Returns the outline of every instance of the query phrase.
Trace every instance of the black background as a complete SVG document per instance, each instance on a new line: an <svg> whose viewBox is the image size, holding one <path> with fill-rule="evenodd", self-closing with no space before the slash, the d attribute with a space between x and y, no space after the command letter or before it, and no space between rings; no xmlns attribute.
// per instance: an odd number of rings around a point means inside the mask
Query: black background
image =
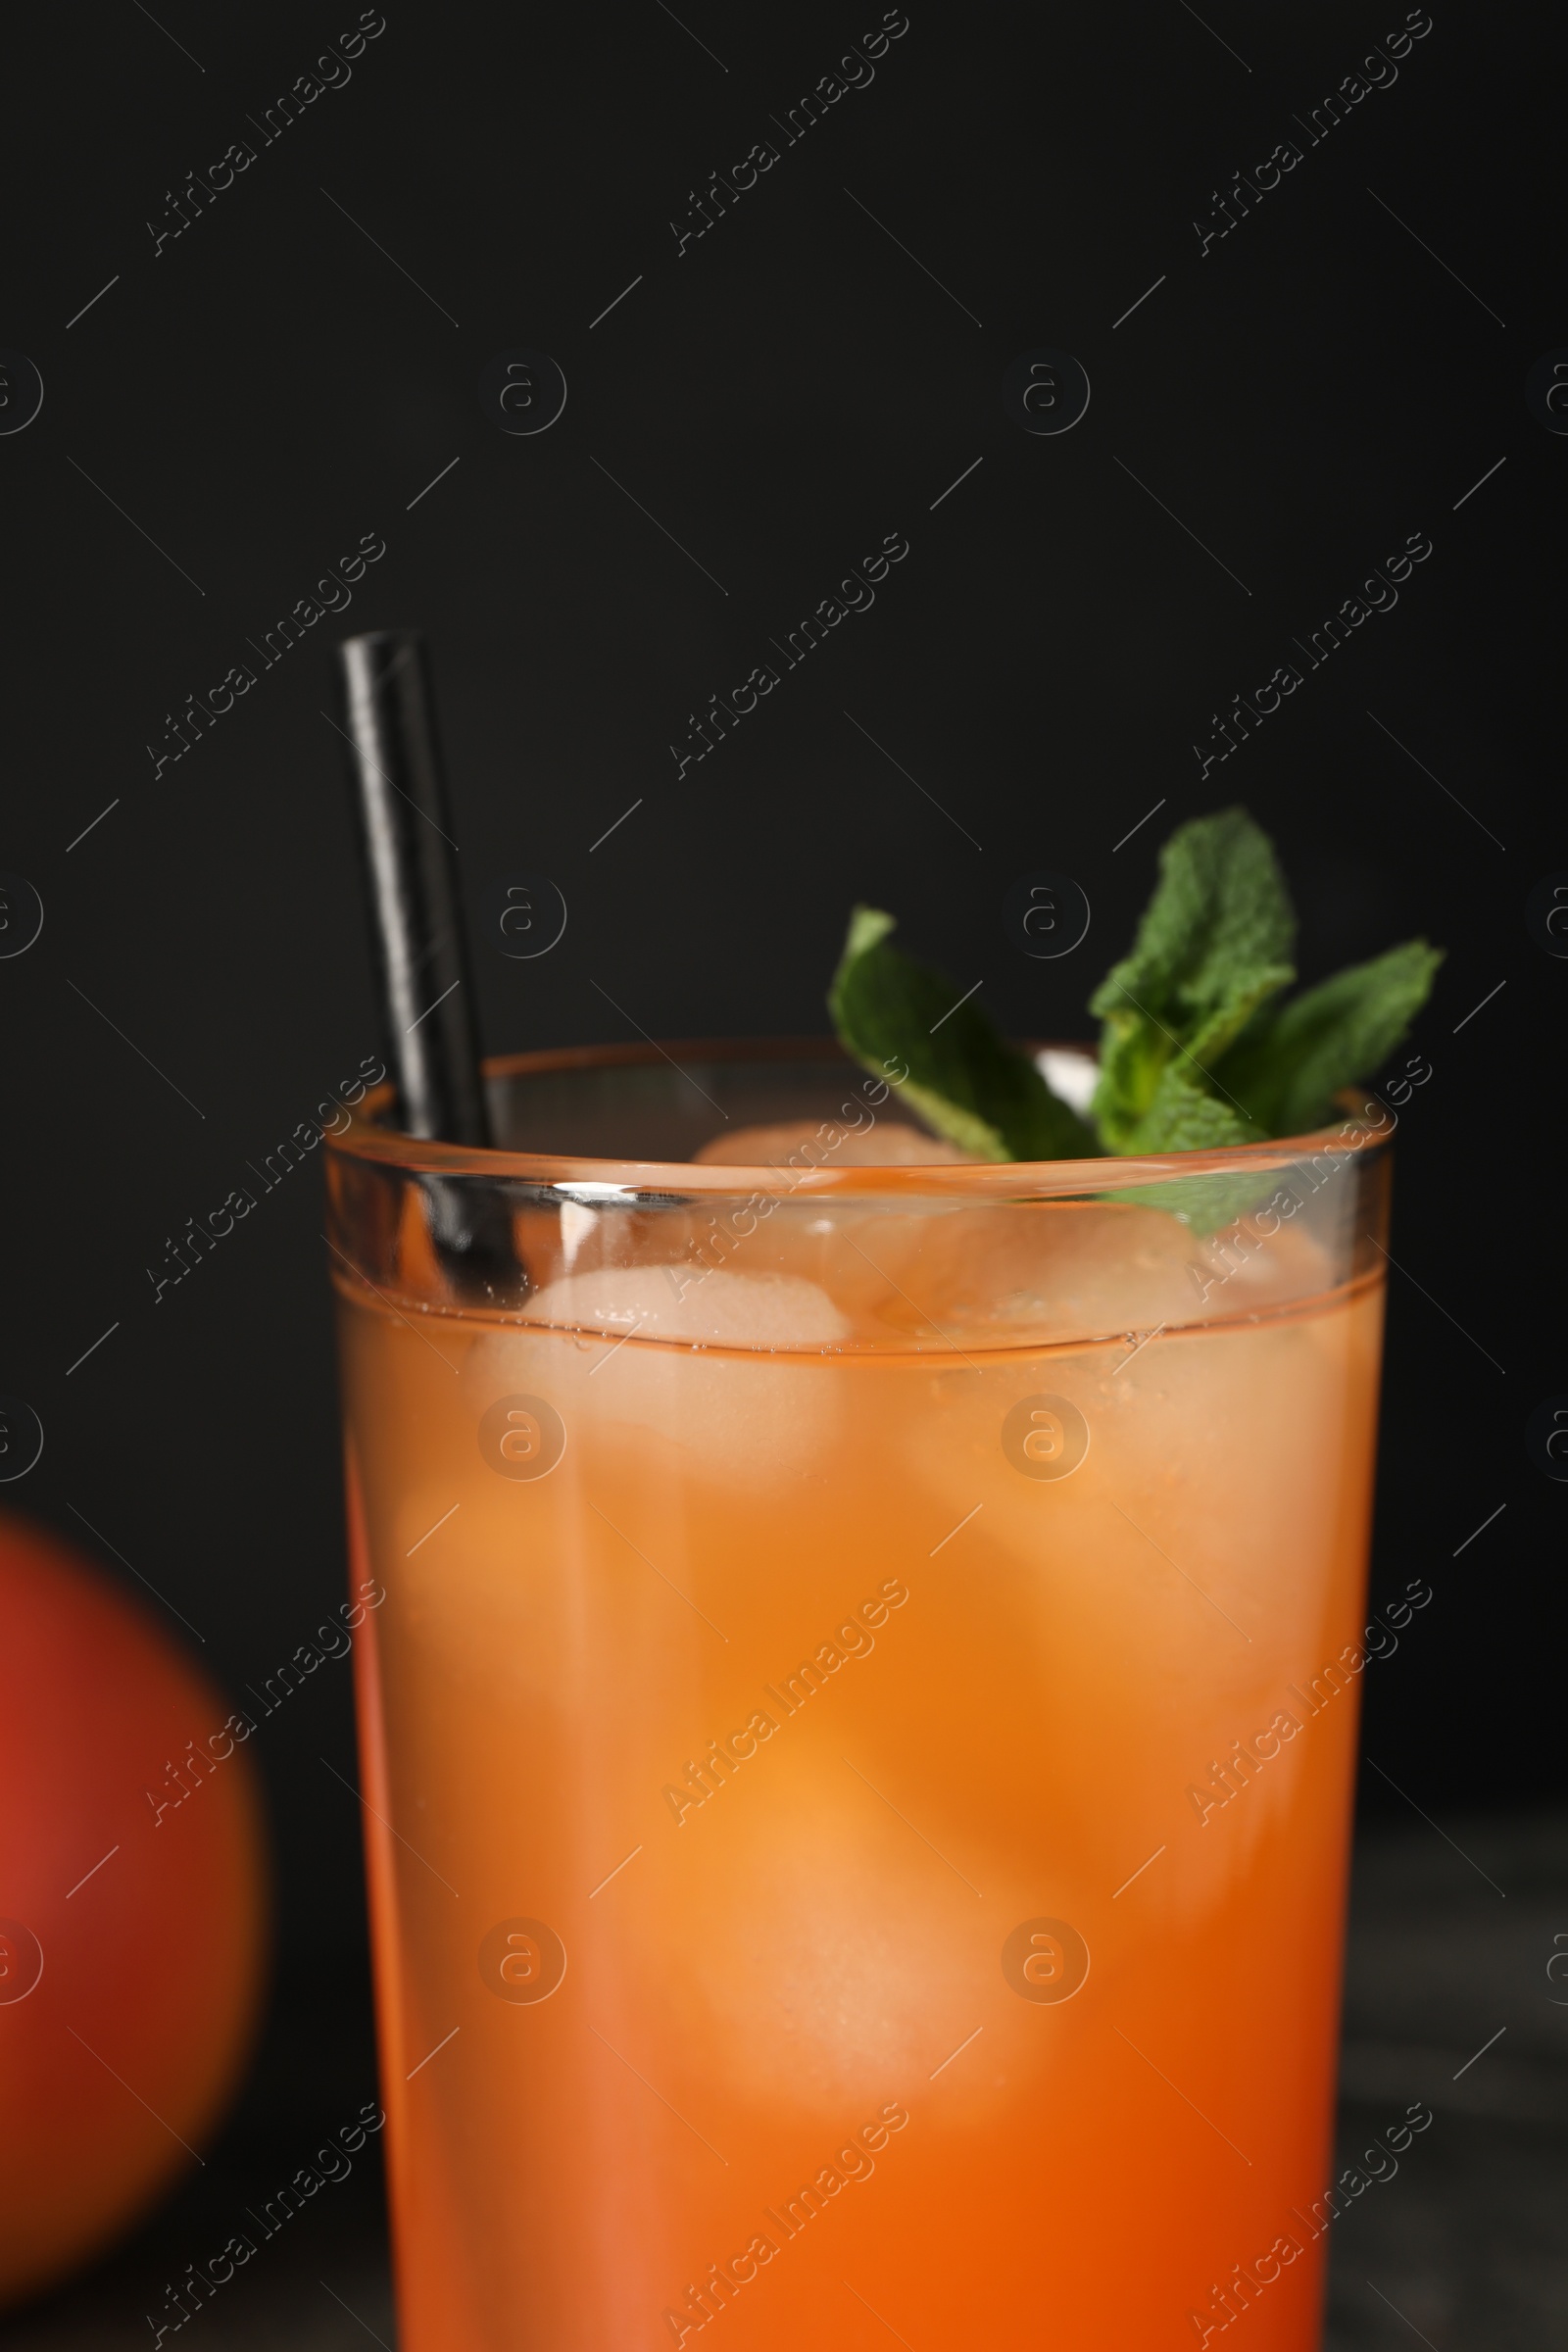
<svg viewBox="0 0 1568 2352"><path fill-rule="evenodd" d="M556 11L398 4L339 88L267 146L251 124L358 13L287 4L210 11L164 3L39 12L7 104L3 344L31 356L47 387L37 421L0 446L7 537L2 865L42 893L42 937L0 970L10 1256L0 1385L41 1414L48 1444L17 1501L125 1575L74 1509L208 1638L201 1657L234 1689L271 1673L339 1599L343 1575L333 1366L316 1169L302 1169L161 1304L145 1270L379 1044L331 688L330 642L347 629L417 623L432 637L469 911L499 874L548 873L570 906L563 943L534 964L478 953L489 1049L630 1036L606 995L655 1036L815 1030L850 902L873 899L1016 1034L1085 1035L1084 1003L1149 893L1159 839L1187 815L1243 801L1277 839L1299 901L1306 979L1421 930L1449 952L1415 1041L1434 1072L1403 1114L1374 1593L1427 1577L1436 1598L1365 1685L1368 1750L1424 1810L1542 1804L1564 1783L1554 1717L1562 1497L1525 1456L1528 1412L1558 1388L1563 1225L1545 1148L1568 971L1527 937L1525 896L1568 858L1560 826L1558 547L1567 451L1525 408L1528 367L1568 338L1556 124L1568 35L1559 18L1445 7L1385 87L1316 146L1298 124L1405 12L1360 5L922 8L860 88L791 147L775 124L881 11L637 5ZM283 1968L361 1965L357 1808L318 1759L354 1771L348 1670L327 1668L258 1741L278 1840ZM910 554L733 737L678 780L669 743L895 530ZM1206 780L1193 744L1416 531L1435 545L1399 594ZM1088 942L1060 963L1026 962L1001 927L1007 886L1042 866L1079 877L1094 906ZM1078 355L1094 397L1070 434L1026 436L1002 408L1006 364L1043 345ZM479 408L479 370L515 346L553 353L570 395L548 434L504 436ZM368 532L387 542L352 601L266 670L248 649ZM1200 253L1215 191L1294 136L1304 160L1229 236ZM183 759L153 773L167 719L244 661L258 683ZM679 255L694 190L771 137L781 160ZM257 161L154 257L170 195L243 137ZM1367 1806L1402 1802L1365 1774Z"/></svg>

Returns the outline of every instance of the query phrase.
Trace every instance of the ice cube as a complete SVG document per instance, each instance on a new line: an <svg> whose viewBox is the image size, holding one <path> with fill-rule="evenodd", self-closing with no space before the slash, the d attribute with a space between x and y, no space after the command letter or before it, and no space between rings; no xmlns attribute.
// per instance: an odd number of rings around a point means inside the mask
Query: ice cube
<svg viewBox="0 0 1568 2352"><path fill-rule="evenodd" d="M830 1122L797 1121L748 1127L718 1136L698 1150L693 1159L708 1165L781 1166L809 1144L813 1148L811 1164L834 1167L962 1163L970 1156L956 1146L902 1121L882 1120L858 1134Z"/></svg>
<svg viewBox="0 0 1568 2352"><path fill-rule="evenodd" d="M678 1916L689 1925L678 1972L669 1968L671 2030L682 2043L711 2048L729 2082L761 2112L869 2113L906 2083L925 2084L933 2069L987 2019L1004 2027L1010 1998L1001 1979L992 1910L841 1760L839 1737L803 1754L797 1726L785 1724L751 1785L732 1789L685 1833ZM946 2086L971 2117L1000 2105L1005 2094L990 2066ZM993 1886L1000 1906L1017 1895Z"/></svg>
<svg viewBox="0 0 1568 2352"><path fill-rule="evenodd" d="M789 1274L743 1275L717 1270L705 1275L683 1265L612 1266L558 1279L529 1298L524 1311L528 1320L578 1330L608 1331L619 1337L634 1330L648 1339L758 1350L821 1349L842 1342L850 1335L847 1319L819 1286Z"/></svg>
<svg viewBox="0 0 1568 2352"><path fill-rule="evenodd" d="M1222 1248L1166 1211L1125 1203L999 1201L938 1213L883 1215L861 1244L894 1289L876 1309L889 1325L934 1326L961 1348L1102 1339L1129 1333L1129 1345L1148 1332L1243 1317L1318 1293L1333 1276L1315 1238L1288 1227L1245 1247Z"/></svg>
<svg viewBox="0 0 1568 2352"><path fill-rule="evenodd" d="M641 1447L649 1479L755 1488L797 1480L825 1457L835 1435L832 1351L848 1335L849 1323L824 1291L798 1276L711 1273L698 1280L687 1265L653 1265L568 1275L529 1299L526 1325L488 1333L474 1344L463 1371L464 1386L479 1413L504 1395L541 1395L560 1412L582 1467L599 1446Z"/></svg>

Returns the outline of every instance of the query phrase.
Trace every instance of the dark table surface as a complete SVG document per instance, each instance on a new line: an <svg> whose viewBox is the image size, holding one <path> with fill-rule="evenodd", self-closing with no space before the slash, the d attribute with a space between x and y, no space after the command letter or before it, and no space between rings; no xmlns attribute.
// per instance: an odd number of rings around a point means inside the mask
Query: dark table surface
<svg viewBox="0 0 1568 2352"><path fill-rule="evenodd" d="M1555 2352L1568 2341L1568 1959L1548 1978L1553 1952L1568 1954L1568 1816L1538 1814L1368 1832L1357 1842L1341 2082L1339 2176L1416 2100L1431 2106L1434 2122L1399 2158L1397 2173L1356 2193L1333 2229L1327 2352L1406 2352L1420 2340L1443 2352ZM83 2277L0 2326L3 2352L98 2352L151 2343L146 2315L164 2310L164 2283L220 2249L244 2206L262 2201L308 2157L322 2132L353 2118L373 2085L373 2055L361 1986L351 1981L282 1985L260 2059L233 2124L202 2172L180 2188L139 2234ZM363 2352L368 2340L396 2344L378 2160L372 2141L348 2178L329 2186L205 2309L185 2339L246 2352Z"/></svg>

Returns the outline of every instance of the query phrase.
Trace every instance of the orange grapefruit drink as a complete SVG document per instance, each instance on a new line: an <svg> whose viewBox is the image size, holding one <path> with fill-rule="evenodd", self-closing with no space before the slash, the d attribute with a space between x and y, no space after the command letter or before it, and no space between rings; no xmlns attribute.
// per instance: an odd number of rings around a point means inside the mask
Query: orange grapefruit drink
<svg viewBox="0 0 1568 2352"><path fill-rule="evenodd" d="M1307 2352L1317 2341L1379 1354L1387 1110L1365 1102L1324 1137L1159 1161L968 1167L917 1140L891 1093L817 1049L762 1064L711 1047L648 1056L538 1055L491 1069L505 1152L414 1144L363 1120L332 1149L331 1185L355 1575L387 1590L356 1654L396 2270L404 2352L793 2352L1214 2345L1244 2319L1250 2352Z"/></svg>

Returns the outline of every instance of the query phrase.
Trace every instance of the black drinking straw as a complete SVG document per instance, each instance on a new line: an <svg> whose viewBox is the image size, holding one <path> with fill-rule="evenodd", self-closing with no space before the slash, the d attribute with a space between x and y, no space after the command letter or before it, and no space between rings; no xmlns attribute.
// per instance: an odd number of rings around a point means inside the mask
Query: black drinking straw
<svg viewBox="0 0 1568 2352"><path fill-rule="evenodd" d="M384 630L349 637L337 647L352 786L364 849L380 995L403 1131L417 1138L487 1147L492 1138L482 1082L474 1001L456 876L456 852L435 724L429 663L423 636L415 630Z"/></svg>
<svg viewBox="0 0 1568 2352"><path fill-rule="evenodd" d="M456 875L456 853L435 725L428 656L418 631L368 632L341 642L338 657L351 782L363 847L380 998L402 1130L416 1138L488 1148L493 1140L483 1087L473 992ZM460 1296L500 1305L514 1304L529 1284L514 1249L510 1201L495 1183L430 1174L418 1179L437 1254Z"/></svg>

